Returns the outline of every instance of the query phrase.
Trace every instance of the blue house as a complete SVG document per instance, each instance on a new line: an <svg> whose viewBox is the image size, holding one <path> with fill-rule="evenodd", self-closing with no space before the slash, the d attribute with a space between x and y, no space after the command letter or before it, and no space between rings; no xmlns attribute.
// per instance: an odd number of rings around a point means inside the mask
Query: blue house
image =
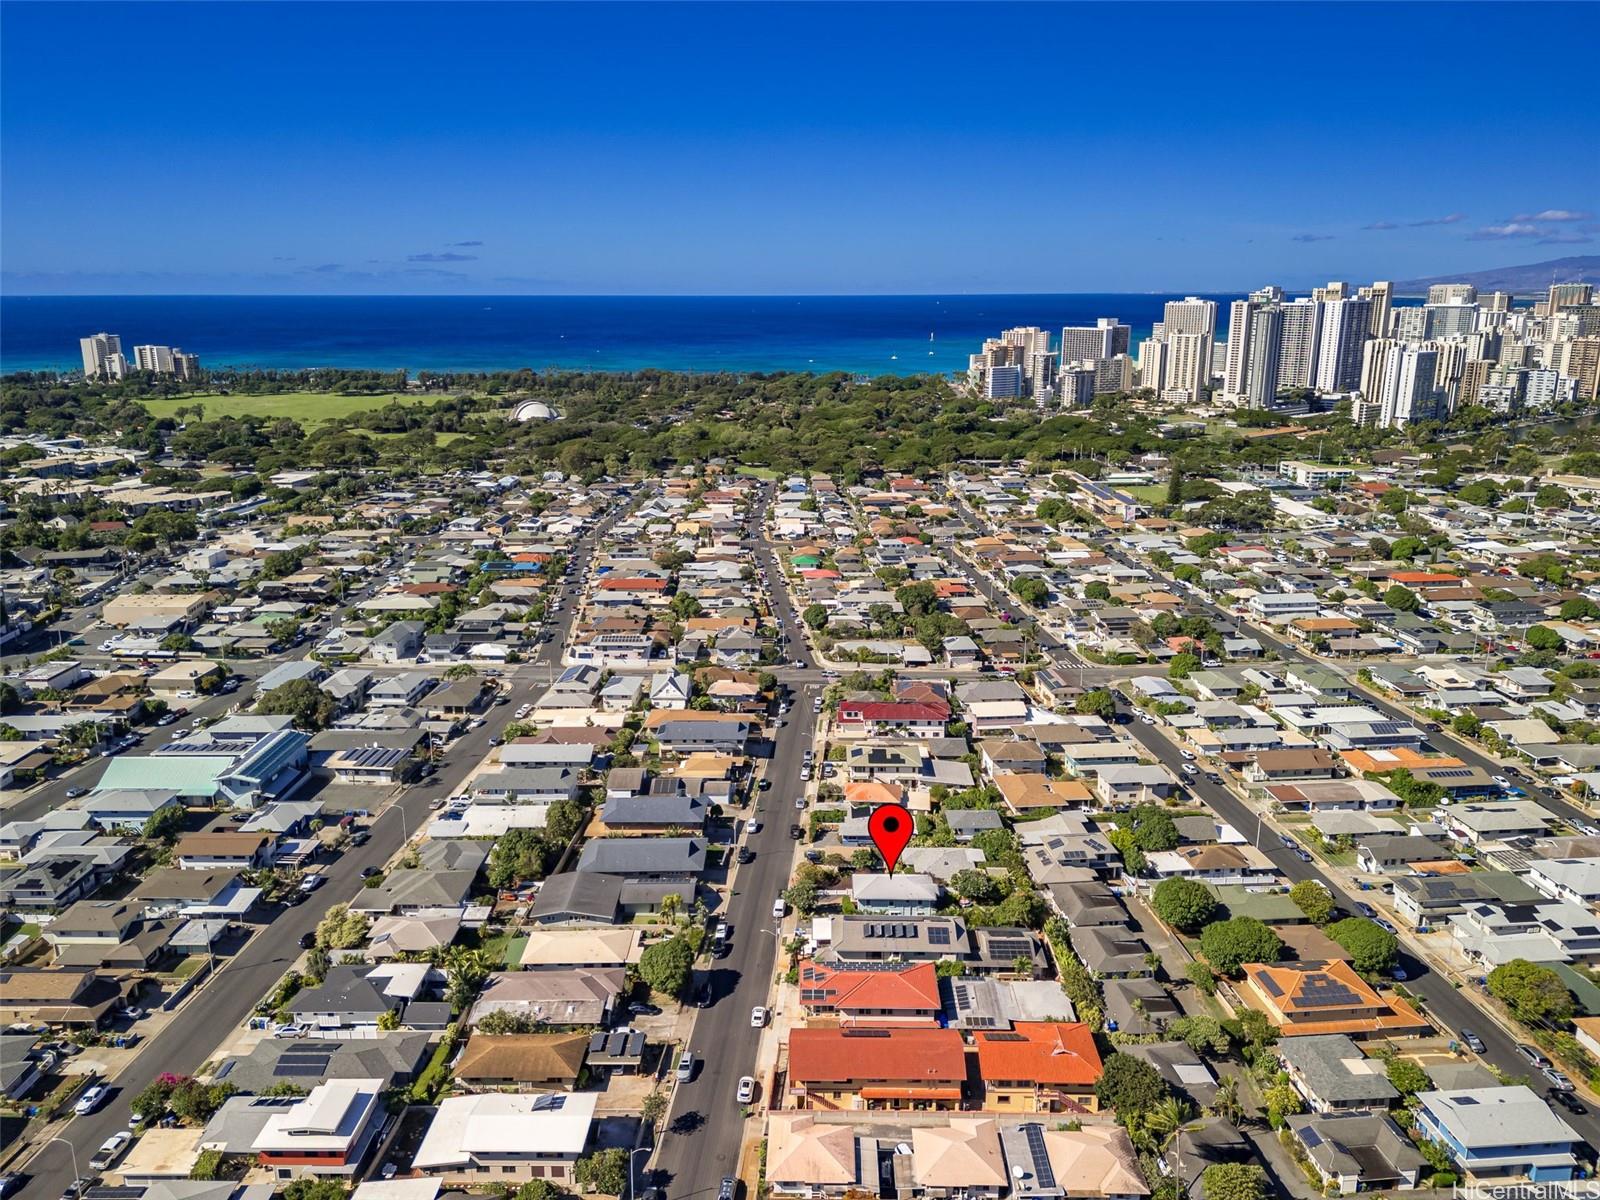
<svg viewBox="0 0 1600 1200"><path fill-rule="evenodd" d="M1418 1093L1416 1117L1419 1133L1442 1144L1467 1178L1466 1182L1519 1178L1535 1181L1573 1180L1577 1164L1574 1149L1583 1139L1530 1088L1521 1085Z"/></svg>

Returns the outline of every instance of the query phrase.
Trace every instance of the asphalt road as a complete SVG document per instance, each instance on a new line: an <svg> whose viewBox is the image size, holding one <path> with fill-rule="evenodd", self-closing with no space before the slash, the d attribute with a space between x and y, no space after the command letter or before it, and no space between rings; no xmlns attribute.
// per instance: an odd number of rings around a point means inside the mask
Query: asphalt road
<svg viewBox="0 0 1600 1200"><path fill-rule="evenodd" d="M30 1200L50 1200L61 1195L74 1176L74 1151L78 1168L85 1169L92 1154L111 1134L127 1127L130 1101L163 1073L194 1074L212 1057L218 1046L246 1021L260 1000L300 955L298 942L334 904L349 902L362 886L361 870L382 866L428 821L432 797L450 795L490 748L490 737L509 720L510 705L489 709L498 719L462 736L447 748L438 775L404 789L393 803L381 810L371 825L371 840L364 846L350 848L323 869L330 882L297 907L269 906L255 920L257 931L233 959L219 961L215 975L203 985L175 1020L151 1039L112 1084L112 1096L96 1114L57 1122L49 1131L71 1145L51 1141L40 1148L22 1169L30 1178L22 1194ZM560 635L540 647L530 664L519 665L509 676L513 698L532 689L519 675L544 674L538 668L558 664L563 639L569 634L577 606L566 604L555 627ZM574 549L575 579L592 552L595 541L614 518L608 517ZM64 781L41 790L46 807L58 786L64 800ZM75 787L91 772L105 769L92 764L73 776ZM217 698L216 707L222 712L238 695ZM191 707L191 716L207 714L208 701ZM176 726L156 730L169 736Z"/></svg>
<svg viewBox="0 0 1600 1200"><path fill-rule="evenodd" d="M757 792L753 815L761 822L758 832L742 839L757 854L754 861L736 869L725 913L716 914L731 925L732 952L696 973L694 988L709 978L713 991L713 1004L698 1015L689 1044L699 1061L692 1081L678 1085L656 1153L648 1159L652 1182L674 1200L716 1197L722 1177L737 1176L746 1121L735 1098L739 1077L754 1074L761 1031L751 1026L751 1008L770 1005L779 944L771 904L788 885L796 847L788 827L802 818L793 801L805 793L800 773L804 749L811 744L816 723L811 706L822 685L813 671L779 670L792 689L793 706L784 728L777 730L773 755L765 770L771 789ZM793 633L795 618L770 544L763 539L756 548L757 564L766 580L771 606ZM790 641L789 661L809 658L802 641ZM768 1108L772 1099L757 1091L755 1107ZM764 514L767 493L763 493L757 512ZM740 813L740 828L750 814Z"/></svg>

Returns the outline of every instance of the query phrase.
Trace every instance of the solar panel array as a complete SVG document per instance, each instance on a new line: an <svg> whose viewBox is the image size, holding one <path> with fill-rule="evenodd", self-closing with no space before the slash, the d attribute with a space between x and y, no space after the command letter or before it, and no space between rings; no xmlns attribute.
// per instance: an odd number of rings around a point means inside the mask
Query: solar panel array
<svg viewBox="0 0 1600 1200"><path fill-rule="evenodd" d="M1345 984L1330 976L1319 974L1308 974L1304 979L1299 992L1298 1001L1301 1005L1311 1007L1346 1007L1360 1004L1362 998Z"/></svg>
<svg viewBox="0 0 1600 1200"><path fill-rule="evenodd" d="M1029 1124L1022 1128L1033 1162L1035 1176L1040 1190L1048 1190L1056 1188L1056 1181L1044 1141L1042 1126Z"/></svg>
<svg viewBox="0 0 1600 1200"><path fill-rule="evenodd" d="M930 945L950 945L952 941L950 929L944 926L930 926L927 930L927 940Z"/></svg>
<svg viewBox="0 0 1600 1200"><path fill-rule="evenodd" d="M330 1048L319 1047L314 1048L310 1047L296 1048L281 1055L273 1068L273 1076L313 1076L321 1078L326 1076L333 1052Z"/></svg>

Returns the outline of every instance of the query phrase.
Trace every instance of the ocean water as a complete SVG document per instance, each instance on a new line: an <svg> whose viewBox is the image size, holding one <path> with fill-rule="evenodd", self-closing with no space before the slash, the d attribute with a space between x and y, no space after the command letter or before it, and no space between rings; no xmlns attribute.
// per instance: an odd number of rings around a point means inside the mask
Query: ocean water
<svg viewBox="0 0 1600 1200"><path fill-rule="evenodd" d="M425 297L211 296L0 296L0 371L81 368L78 338L100 331L119 333L130 360L136 344L171 345L200 355L204 367L302 368L315 367L475 371L563 368L606 370L779 371L843 371L876 375L962 372L984 339L1015 325L1036 325L1054 331L1112 316L1131 326L1134 350L1173 294L1075 294L1050 295L673 297L430 296ZM1225 338L1229 295L1218 295L1219 339Z"/></svg>

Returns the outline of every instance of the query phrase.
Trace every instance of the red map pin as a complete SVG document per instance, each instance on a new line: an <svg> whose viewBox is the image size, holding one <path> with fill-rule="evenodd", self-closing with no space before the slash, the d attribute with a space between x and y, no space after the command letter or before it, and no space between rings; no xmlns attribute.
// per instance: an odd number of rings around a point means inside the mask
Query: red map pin
<svg viewBox="0 0 1600 1200"><path fill-rule="evenodd" d="M869 832L874 844L884 860L888 873L892 874L900 855L914 834L914 822L911 814L904 806L896 804L882 804L874 810L869 819Z"/></svg>

